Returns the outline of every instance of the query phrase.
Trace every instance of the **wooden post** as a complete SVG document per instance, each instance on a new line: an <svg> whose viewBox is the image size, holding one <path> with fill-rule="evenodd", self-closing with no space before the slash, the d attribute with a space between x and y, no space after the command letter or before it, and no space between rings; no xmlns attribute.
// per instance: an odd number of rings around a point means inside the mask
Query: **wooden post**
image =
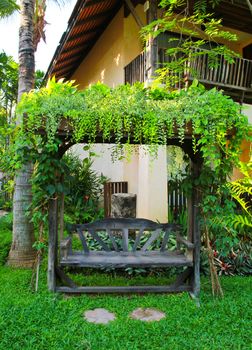
<svg viewBox="0 0 252 350"><path fill-rule="evenodd" d="M147 85L151 83L155 74L155 70L157 69L158 57L158 51L157 38L154 39L151 35L147 43L146 52L146 71ZM147 24L148 24L157 19L157 0L149 0L149 8L147 11Z"/></svg>
<svg viewBox="0 0 252 350"><path fill-rule="evenodd" d="M64 200L65 196L63 192L61 195L60 201L60 205L59 222L59 228L60 232L59 237L60 237L60 241L62 241L64 237Z"/></svg>
<svg viewBox="0 0 252 350"><path fill-rule="evenodd" d="M188 213L187 222L187 237L189 241L193 242L193 189L190 197L187 198L187 209ZM192 160L189 160L190 163L189 164L190 169L189 170L192 177L193 175L193 164Z"/></svg>
<svg viewBox="0 0 252 350"><path fill-rule="evenodd" d="M194 255L193 276L192 286L193 288L193 295L196 300L198 300L200 291L200 247L201 243L200 238L199 212L199 208L200 196L199 191L197 188L193 190L193 199L192 197L193 204L193 223L192 221L193 227L193 242L195 247L194 250ZM200 167L198 163L194 163L193 166L193 176L194 178L199 176L200 172Z"/></svg>
<svg viewBox="0 0 252 350"><path fill-rule="evenodd" d="M48 289L53 292L55 291L56 285L56 274L55 270L57 259L57 250L58 218L58 206L57 199L56 197L54 198L49 200L49 227L48 248Z"/></svg>

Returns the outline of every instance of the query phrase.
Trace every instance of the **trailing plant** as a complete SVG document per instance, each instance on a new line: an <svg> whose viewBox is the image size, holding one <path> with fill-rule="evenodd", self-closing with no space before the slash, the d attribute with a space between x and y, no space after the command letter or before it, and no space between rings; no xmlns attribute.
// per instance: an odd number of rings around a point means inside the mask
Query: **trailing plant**
<svg viewBox="0 0 252 350"><path fill-rule="evenodd" d="M234 203L230 199L230 192L226 184L227 178L231 176L233 167L239 164L240 146L243 139L249 139L249 128L247 118L241 114L239 105L215 89L207 90L196 81L186 90L171 92L165 88L146 88L141 84L119 86L113 89L101 84L97 84L79 92L72 82L57 81L53 78L47 85L39 90L24 94L18 106L18 113L25 115L22 127L15 131L15 145L1 157L1 164L17 168L27 161L32 160L36 162L33 182L35 197L33 208L33 221L50 198L59 196L66 191L63 179L67 169L59 156L59 152L62 148L81 141L90 144L99 141L115 143L118 151L113 155L121 157L123 145L132 143L145 145L146 151L155 156L158 146L167 144L167 139L177 136L182 146L187 133L191 134L195 156L202 159L201 172L190 177L188 184L188 190L194 191L198 189L202 197L200 206L203 231L209 243L214 231L213 217L221 216L225 213L234 211ZM66 134L65 145L60 137L62 132ZM220 231L223 236L227 233L222 224L217 224L223 227ZM231 231L234 236L236 231Z"/></svg>
<svg viewBox="0 0 252 350"><path fill-rule="evenodd" d="M155 145L166 144L167 138L173 137L175 125L182 144L186 133L190 126L194 141L194 148L195 152L200 149L207 165L212 166L214 170L220 173L230 170L237 161L237 156L239 152L239 146L242 139L248 137L248 125L247 118L241 114L239 106L228 97L214 89L208 91L196 81L187 91L183 90L175 92L170 92L165 89L145 89L141 83L133 86L125 85L112 89L100 83L82 91L77 91L72 82L56 82L53 78L45 88L25 94L18 107L18 113L27 115L21 135L27 139L34 139L34 133L44 128L46 132L46 143L53 148L58 128L71 130L72 142L78 142L84 139L89 143L93 143L99 138L104 142L114 142L119 145L126 143L137 143L151 145L146 149L151 152L156 149ZM228 156L228 160L225 164L228 169L222 170L220 150ZM162 98L156 99L156 91L162 91ZM227 145L227 137L231 139ZM232 133L235 128L236 132Z"/></svg>

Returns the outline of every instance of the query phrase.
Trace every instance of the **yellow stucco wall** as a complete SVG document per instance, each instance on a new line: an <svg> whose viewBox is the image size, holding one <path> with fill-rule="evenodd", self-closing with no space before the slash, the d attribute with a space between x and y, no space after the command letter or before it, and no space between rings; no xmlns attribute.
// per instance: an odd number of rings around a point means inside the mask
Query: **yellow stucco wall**
<svg viewBox="0 0 252 350"><path fill-rule="evenodd" d="M123 69L124 65L123 56L124 51L123 34L123 8L121 8L96 43L87 56L74 73L71 79L74 79L81 89L99 81L113 87L124 82L124 73Z"/></svg>
<svg viewBox="0 0 252 350"><path fill-rule="evenodd" d="M124 67L143 51L143 46L140 37L139 28L135 20L131 14L126 18L124 18L124 11L122 7L115 16L89 53L74 73L71 78L76 81L80 88L84 88L99 81L112 87L124 83ZM146 17L143 9L143 5L137 5L136 11L144 24L146 23Z"/></svg>
<svg viewBox="0 0 252 350"><path fill-rule="evenodd" d="M130 14L125 18L124 19L124 48L125 56L124 60L125 66L128 64L143 51L143 44L140 35L139 31L140 29L135 20L131 14ZM135 9L139 17L144 25L146 25L146 14L143 9L143 5L138 4Z"/></svg>

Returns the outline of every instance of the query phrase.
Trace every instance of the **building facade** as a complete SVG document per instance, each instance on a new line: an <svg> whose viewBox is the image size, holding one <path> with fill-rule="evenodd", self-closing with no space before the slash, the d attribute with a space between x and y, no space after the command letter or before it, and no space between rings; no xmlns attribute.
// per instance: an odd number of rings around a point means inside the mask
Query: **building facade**
<svg viewBox="0 0 252 350"><path fill-rule="evenodd" d="M149 85L158 66L167 59L165 55L169 36L176 36L176 33L168 33L148 42L145 49L140 33L141 27L149 23L161 14L156 1L104 0L78 0L69 20L67 31L64 33L47 72L47 77L54 75L58 78L64 78L76 81L80 88L84 88L99 81L112 87L126 83L132 83L139 81ZM215 87L222 89L229 95L244 106L244 113L249 117L252 124L252 17L244 5L228 2L224 0L216 11L216 15L223 18L223 23L229 31L237 34L238 38L237 42L219 42L226 45L242 56L235 59L235 63L231 65L221 58L219 67L215 69L206 67L207 53L200 55L195 65L198 80L210 88ZM137 194L137 216L163 222L167 220L167 164L166 147L160 147L157 158L152 161L146 153L143 147L139 146L130 161L125 160L112 163L111 156L111 145L96 145L94 151L99 155L94 162L94 168L108 177L113 181L127 181L129 192ZM249 161L250 145L244 141L241 147L243 152L240 160ZM82 145L78 145L73 149L81 158L85 156ZM234 170L234 177L238 177L239 173ZM188 81L192 78L188 75Z"/></svg>

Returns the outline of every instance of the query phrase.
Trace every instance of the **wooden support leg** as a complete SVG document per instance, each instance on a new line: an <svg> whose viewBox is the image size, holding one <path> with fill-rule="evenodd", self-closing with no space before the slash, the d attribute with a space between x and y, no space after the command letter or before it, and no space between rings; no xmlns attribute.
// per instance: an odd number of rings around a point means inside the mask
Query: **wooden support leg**
<svg viewBox="0 0 252 350"><path fill-rule="evenodd" d="M195 221L194 230L194 242L195 246L194 251L194 264L193 268L192 285L192 291L191 295L193 299L195 299L197 306L199 306L200 285L200 237L199 224L197 218L195 218L196 223Z"/></svg>
<svg viewBox="0 0 252 350"><path fill-rule="evenodd" d="M77 288L77 286L72 279L65 274L63 270L58 267L55 268L56 274L59 278L60 278L62 282L66 283L70 288Z"/></svg>
<svg viewBox="0 0 252 350"><path fill-rule="evenodd" d="M196 191L194 191L193 198L193 233L194 251L193 258L194 264L193 269L192 290L192 297L197 300L196 301L196 302L199 307L200 282L200 235L199 214L199 192L196 188ZM200 172L198 164L194 164L193 169L194 177L198 177Z"/></svg>
<svg viewBox="0 0 252 350"><path fill-rule="evenodd" d="M179 286L184 285L188 279L189 279L193 272L193 269L190 267L186 268L180 275L178 275L174 284L174 285Z"/></svg>
<svg viewBox="0 0 252 350"><path fill-rule="evenodd" d="M53 292L56 290L56 275L55 268L57 260L57 235L58 223L57 224L58 219L57 200L58 199L54 198L49 200L49 228L48 249L48 277L47 275L48 281L48 289Z"/></svg>

